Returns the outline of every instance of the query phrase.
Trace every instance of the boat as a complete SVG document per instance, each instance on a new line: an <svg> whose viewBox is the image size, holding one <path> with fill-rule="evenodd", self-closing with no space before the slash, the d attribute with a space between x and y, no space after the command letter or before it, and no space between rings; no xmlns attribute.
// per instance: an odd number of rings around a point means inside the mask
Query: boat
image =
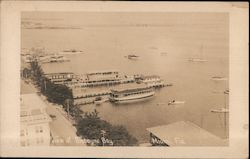
<svg viewBox="0 0 250 159"><path fill-rule="evenodd" d="M39 61L43 62L41 63L50 63L65 62L70 61L70 60L61 55L55 54L53 55L51 55L47 56Z"/></svg>
<svg viewBox="0 0 250 159"><path fill-rule="evenodd" d="M211 80L218 81L224 81L228 79L225 77L219 76L215 76L211 78L213 79Z"/></svg>
<svg viewBox="0 0 250 159"><path fill-rule="evenodd" d="M129 88L121 88L111 89L110 100L112 102L120 103L132 101L144 100L150 97L154 96L155 92L153 88L150 88L144 85L140 85L142 86L136 86ZM138 85L137 83L136 85Z"/></svg>
<svg viewBox="0 0 250 159"><path fill-rule="evenodd" d="M68 50L64 50L58 54L64 54L69 55L80 54L85 53L81 50L70 49Z"/></svg>
<svg viewBox="0 0 250 159"><path fill-rule="evenodd" d="M160 102L162 103L157 103L157 105L165 105L167 103Z"/></svg>
<svg viewBox="0 0 250 159"><path fill-rule="evenodd" d="M199 58L189 58L188 60L191 62L207 62L208 60L203 59Z"/></svg>
<svg viewBox="0 0 250 159"><path fill-rule="evenodd" d="M229 94L229 90L225 90L224 93L225 94Z"/></svg>
<svg viewBox="0 0 250 159"><path fill-rule="evenodd" d="M95 101L93 102L97 105L99 105L103 103L108 101L109 100L102 97L96 97Z"/></svg>
<svg viewBox="0 0 250 159"><path fill-rule="evenodd" d="M184 101L178 101L172 100L174 101L170 101L169 100L168 105L172 105L183 104L186 102Z"/></svg>
<svg viewBox="0 0 250 159"><path fill-rule="evenodd" d="M132 55L128 55L127 58L131 60L135 60L139 59L139 56L131 54Z"/></svg>
<svg viewBox="0 0 250 159"><path fill-rule="evenodd" d="M161 52L160 55L163 56L167 56L168 53L166 52Z"/></svg>
<svg viewBox="0 0 250 159"><path fill-rule="evenodd" d="M202 55L199 56L201 57L197 58L189 58L188 61L193 62L205 62L209 61L205 59L202 57ZM203 53L203 46L201 46L200 51L201 54Z"/></svg>
<svg viewBox="0 0 250 159"><path fill-rule="evenodd" d="M221 109L211 109L210 112L217 113L229 113L229 109L223 108L219 108Z"/></svg>

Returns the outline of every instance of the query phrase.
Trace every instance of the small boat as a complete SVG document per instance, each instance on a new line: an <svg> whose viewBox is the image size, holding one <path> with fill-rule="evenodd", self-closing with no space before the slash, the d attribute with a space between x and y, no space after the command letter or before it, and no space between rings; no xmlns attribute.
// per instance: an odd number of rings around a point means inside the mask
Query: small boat
<svg viewBox="0 0 250 159"><path fill-rule="evenodd" d="M198 58L189 58L188 61L193 62L207 62L209 60Z"/></svg>
<svg viewBox="0 0 250 159"><path fill-rule="evenodd" d="M225 94L229 94L229 90L225 90L224 93Z"/></svg>
<svg viewBox="0 0 250 159"><path fill-rule="evenodd" d="M200 54L201 54L199 58L189 58L188 61L193 62L206 62L209 60L204 59L202 55L203 53L203 46L201 46L200 50Z"/></svg>
<svg viewBox="0 0 250 159"><path fill-rule="evenodd" d="M131 60L135 60L139 59L139 56L135 55L128 55L127 58Z"/></svg>
<svg viewBox="0 0 250 159"><path fill-rule="evenodd" d="M229 78L218 76L214 76L214 78L213 76L211 80L218 81L224 81L228 79Z"/></svg>
<svg viewBox="0 0 250 159"><path fill-rule="evenodd" d="M93 102L97 105L100 105L101 104L108 101L108 99L105 99L101 97L96 97L95 101Z"/></svg>
<svg viewBox="0 0 250 159"><path fill-rule="evenodd" d="M69 49L71 50L64 50L58 54L64 54L69 55L80 54L85 53L81 50Z"/></svg>
<svg viewBox="0 0 250 159"><path fill-rule="evenodd" d="M169 53L165 52L161 52L160 54L161 56L165 56Z"/></svg>
<svg viewBox="0 0 250 159"><path fill-rule="evenodd" d="M221 109L211 109L210 112L217 113L229 113L229 109L223 108L219 108Z"/></svg>
<svg viewBox="0 0 250 159"><path fill-rule="evenodd" d="M170 101L169 100L168 105L172 105L183 104L186 102L184 101L178 101L172 100L174 101Z"/></svg>
<svg viewBox="0 0 250 159"><path fill-rule="evenodd" d="M165 105L167 103L162 103L164 102L160 103L157 103L157 105Z"/></svg>

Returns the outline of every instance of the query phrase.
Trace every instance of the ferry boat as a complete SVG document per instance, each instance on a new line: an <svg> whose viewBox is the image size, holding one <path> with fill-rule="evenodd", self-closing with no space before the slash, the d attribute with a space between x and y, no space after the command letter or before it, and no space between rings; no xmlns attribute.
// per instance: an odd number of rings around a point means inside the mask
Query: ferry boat
<svg viewBox="0 0 250 159"><path fill-rule="evenodd" d="M128 88L115 89L111 89L110 100L112 102L120 103L132 101L144 100L150 97L154 96L155 92L154 89L151 88L144 85L143 86L139 86Z"/></svg>

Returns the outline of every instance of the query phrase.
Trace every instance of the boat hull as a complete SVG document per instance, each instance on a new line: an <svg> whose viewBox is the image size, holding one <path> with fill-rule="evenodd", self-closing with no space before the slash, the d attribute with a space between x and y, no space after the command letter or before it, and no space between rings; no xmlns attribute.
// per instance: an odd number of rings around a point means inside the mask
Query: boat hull
<svg viewBox="0 0 250 159"><path fill-rule="evenodd" d="M149 92L151 93L144 94L140 96L134 96L123 98L110 98L110 101L116 103L128 103L135 102L144 101L148 99L149 99L154 96L155 92Z"/></svg>

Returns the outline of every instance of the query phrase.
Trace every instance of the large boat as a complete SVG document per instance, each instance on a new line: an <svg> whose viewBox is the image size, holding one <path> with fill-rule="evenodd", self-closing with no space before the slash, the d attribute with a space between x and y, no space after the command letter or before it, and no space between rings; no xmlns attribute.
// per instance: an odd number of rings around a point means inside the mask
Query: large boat
<svg viewBox="0 0 250 159"><path fill-rule="evenodd" d="M111 102L115 102L120 103L133 101L144 100L155 95L154 89L153 89L144 85L139 85L141 86L136 86L128 88L123 88L111 89L110 100Z"/></svg>

